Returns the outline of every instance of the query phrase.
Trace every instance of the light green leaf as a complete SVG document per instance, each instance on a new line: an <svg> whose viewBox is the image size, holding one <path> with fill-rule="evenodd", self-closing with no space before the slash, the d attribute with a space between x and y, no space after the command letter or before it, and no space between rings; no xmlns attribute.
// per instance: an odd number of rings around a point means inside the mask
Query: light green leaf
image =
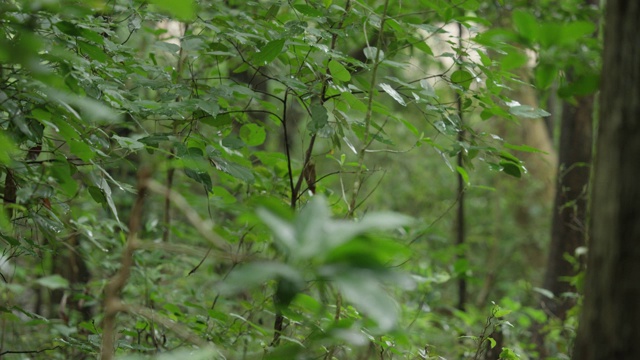
<svg viewBox="0 0 640 360"><path fill-rule="evenodd" d="M469 89L471 83L474 78L474 76L469 72L465 70L457 70L452 73L450 78L452 83L462 86L465 89Z"/></svg>
<svg viewBox="0 0 640 360"><path fill-rule="evenodd" d="M240 137L245 144L249 146L258 146L264 143L266 137L266 133L263 127L253 123L249 123L251 124L246 124L241 127L239 133Z"/></svg>
<svg viewBox="0 0 640 360"><path fill-rule="evenodd" d="M379 48L373 47L365 47L363 51L366 58L370 61L376 61L376 57L378 56L378 61L382 61L384 58L384 51L380 50L377 49Z"/></svg>
<svg viewBox="0 0 640 360"><path fill-rule="evenodd" d="M36 280L36 283L46 288L54 290L59 289L68 288L69 284L68 280L57 274L49 276L43 277Z"/></svg>
<svg viewBox="0 0 640 360"><path fill-rule="evenodd" d="M402 97L391 85L384 83L379 83L380 87L395 100L402 106L406 106L406 103Z"/></svg>
<svg viewBox="0 0 640 360"><path fill-rule="evenodd" d="M342 92L341 97L348 103L352 110L362 111L360 112L366 112L367 108L367 106L350 92Z"/></svg>
<svg viewBox="0 0 640 360"><path fill-rule="evenodd" d="M509 108L509 112L515 116L523 118L537 119L537 118L550 116L551 114L546 111L542 109L538 109L528 105L516 105L518 106L513 106Z"/></svg>
<svg viewBox="0 0 640 360"><path fill-rule="evenodd" d="M513 11L512 18L513 16L513 22L518 33L529 41L533 41L537 38L538 34L538 22L535 16L530 13L531 12L524 10L518 9Z"/></svg>
<svg viewBox="0 0 640 360"><path fill-rule="evenodd" d="M71 153L75 155L79 158L86 162L88 162L94 158L95 158L95 151L88 145L85 142L77 140L70 140L68 143Z"/></svg>
<svg viewBox="0 0 640 360"><path fill-rule="evenodd" d="M457 166L456 167L457 172L462 176L463 182L467 185L465 186L470 186L470 182L468 173L466 171L463 167Z"/></svg>
<svg viewBox="0 0 640 360"><path fill-rule="evenodd" d="M515 145L507 143L504 143L504 147L510 149L518 151L526 152L531 153L540 153L547 154L547 152L541 150L530 146L524 145Z"/></svg>
<svg viewBox="0 0 640 360"><path fill-rule="evenodd" d="M376 322L382 331L386 331L391 330L396 324L398 317L398 307L394 300L388 295L378 280L379 275L375 272L366 270L349 269L338 274L334 277L334 281L338 286L345 298L357 308Z"/></svg>
<svg viewBox="0 0 640 360"><path fill-rule="evenodd" d="M351 78L351 76L348 70L339 62L335 60L331 60L328 65L330 72L334 79L345 82L349 81Z"/></svg>
<svg viewBox="0 0 640 360"><path fill-rule="evenodd" d="M271 230L275 237L276 241L280 242L284 249L291 253L298 248L298 243L294 226L293 225L267 210L263 208L259 208L256 213Z"/></svg>
<svg viewBox="0 0 640 360"><path fill-rule="evenodd" d="M121 137L117 135L113 135L112 138L115 139L122 148L133 151L139 150L144 148L145 146L143 143L137 140L127 137Z"/></svg>
<svg viewBox="0 0 640 360"><path fill-rule="evenodd" d="M112 198L112 192L110 187L106 180L102 177L100 177L96 183L97 187L101 190L106 200L108 206L112 212L118 223L120 223L116 206Z"/></svg>
<svg viewBox="0 0 640 360"><path fill-rule="evenodd" d="M155 5L159 8L170 13L179 19L184 20L193 20L196 15L196 4L194 0L151 0L150 2Z"/></svg>

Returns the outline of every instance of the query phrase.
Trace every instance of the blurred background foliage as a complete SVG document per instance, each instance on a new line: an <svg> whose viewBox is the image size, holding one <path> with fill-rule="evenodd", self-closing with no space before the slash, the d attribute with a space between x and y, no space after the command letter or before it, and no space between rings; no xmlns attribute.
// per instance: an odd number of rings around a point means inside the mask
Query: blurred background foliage
<svg viewBox="0 0 640 360"><path fill-rule="evenodd" d="M552 280L573 284L569 291L553 294L542 281L549 267L554 199L563 186L557 172L561 116L599 88L600 42L597 36L598 7L586 1L442 1L262 1L12 0L1 4L0 167L4 210L0 215L1 234L0 357L49 359L126 358L421 359L569 358L577 308L559 316L544 305L562 298L578 298L580 272L548 274ZM114 329L104 326L109 300L121 301ZM577 271L581 269L580 250L560 253ZM131 211L141 188L147 189L142 214ZM135 180L144 168L150 179ZM568 199L560 207L575 206Z"/></svg>

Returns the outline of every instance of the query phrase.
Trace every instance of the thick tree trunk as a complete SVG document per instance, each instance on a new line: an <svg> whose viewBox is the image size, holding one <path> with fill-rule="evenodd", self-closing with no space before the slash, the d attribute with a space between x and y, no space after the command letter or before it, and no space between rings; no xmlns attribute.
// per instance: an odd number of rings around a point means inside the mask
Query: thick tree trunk
<svg viewBox="0 0 640 360"><path fill-rule="evenodd" d="M559 153L559 166L557 176L557 184L553 215L550 250L544 282L544 288L556 294L556 299L543 298L544 307L552 315L564 320L567 312L574 304L573 298L562 298L563 293L577 291L565 278L576 275L576 269L564 256L575 256L577 248L585 245L586 233L587 199L591 157L592 153L592 126L593 96L580 97L576 105L564 102L561 121Z"/></svg>
<svg viewBox="0 0 640 360"><path fill-rule="evenodd" d="M640 170L640 40L636 27L640 22L640 2L633 0L608 0L606 10L605 41L600 114L600 122L593 187L592 216L592 231L586 276L584 306L576 339L574 359L640 359L640 187L638 181Z"/></svg>

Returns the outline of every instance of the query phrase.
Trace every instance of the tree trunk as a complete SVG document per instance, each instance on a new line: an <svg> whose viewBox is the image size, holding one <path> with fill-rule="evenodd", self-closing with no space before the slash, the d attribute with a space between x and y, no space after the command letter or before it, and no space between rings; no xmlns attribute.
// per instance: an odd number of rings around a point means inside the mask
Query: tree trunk
<svg viewBox="0 0 640 360"><path fill-rule="evenodd" d="M584 306L576 339L574 359L640 359L640 240L640 187L637 180L640 173L640 40L637 31L637 25L640 21L640 1L610 0L606 4L605 40L600 115L600 122L593 189L591 238L586 276Z"/></svg>
<svg viewBox="0 0 640 360"><path fill-rule="evenodd" d="M575 105L564 101L561 122L559 152L559 166L557 176L557 184L553 215L550 250L543 287L556 295L556 299L542 298L545 309L552 315L564 320L567 312L575 303L571 298L562 298L563 293L577 291L565 278L576 275L576 269L564 256L575 256L577 248L585 245L586 234L587 200L589 177L592 152L592 127L593 95L578 98Z"/></svg>

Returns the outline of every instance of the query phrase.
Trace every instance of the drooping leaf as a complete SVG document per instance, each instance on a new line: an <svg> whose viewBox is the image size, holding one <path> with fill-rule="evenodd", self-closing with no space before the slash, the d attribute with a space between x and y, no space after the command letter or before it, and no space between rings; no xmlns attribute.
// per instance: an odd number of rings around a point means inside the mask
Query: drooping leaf
<svg viewBox="0 0 640 360"><path fill-rule="evenodd" d="M402 106L406 106L406 103L402 97L391 85L384 83L379 83L380 87L388 94L397 102Z"/></svg>
<svg viewBox="0 0 640 360"><path fill-rule="evenodd" d="M36 283L46 288L51 290L68 288L69 284L68 280L57 274L52 275L40 278L36 281Z"/></svg>

